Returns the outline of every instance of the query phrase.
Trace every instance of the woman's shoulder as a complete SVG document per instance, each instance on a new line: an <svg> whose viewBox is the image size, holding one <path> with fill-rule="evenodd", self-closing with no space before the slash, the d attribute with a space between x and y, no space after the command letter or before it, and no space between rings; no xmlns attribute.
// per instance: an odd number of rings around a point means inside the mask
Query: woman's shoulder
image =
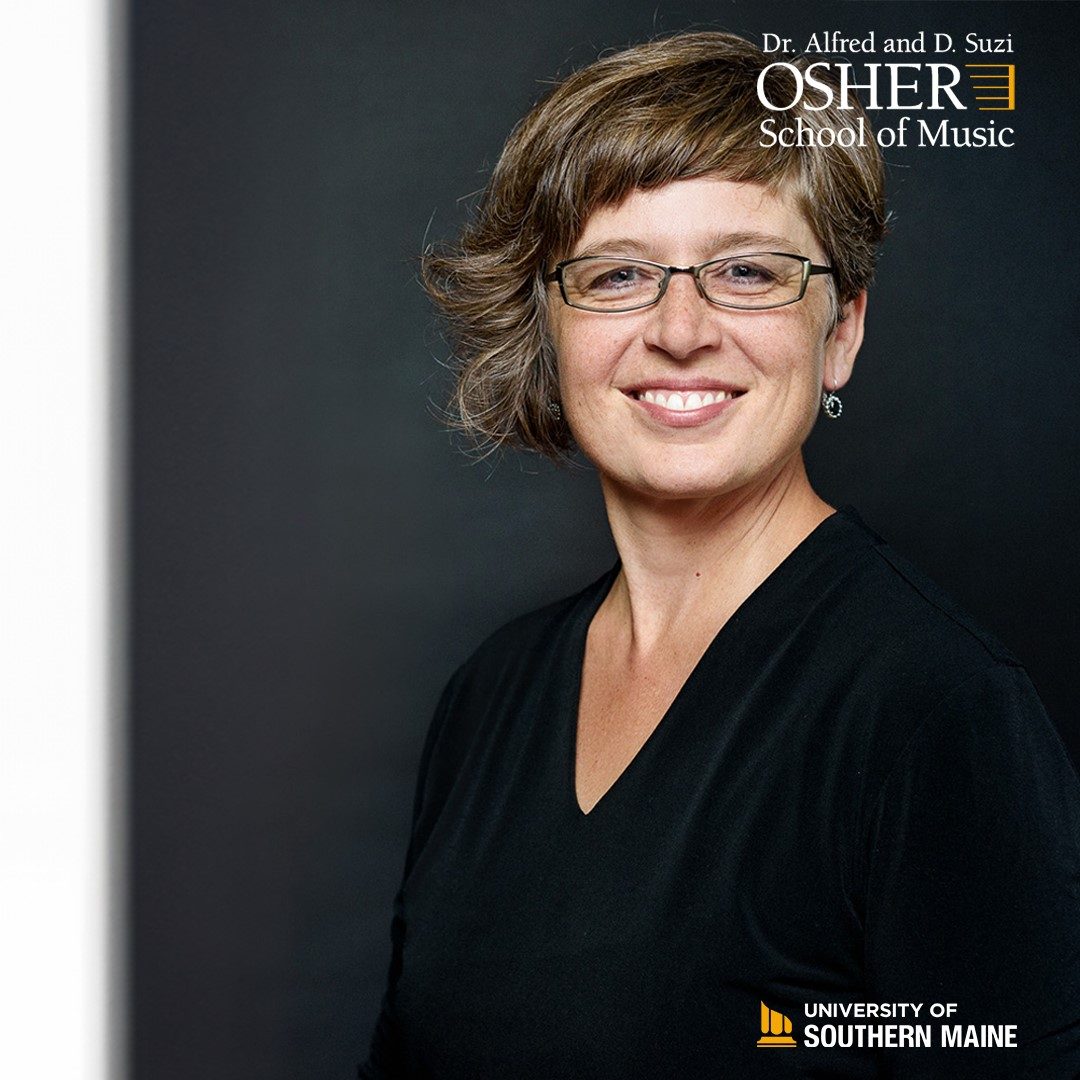
<svg viewBox="0 0 1080 1080"><path fill-rule="evenodd" d="M943 711L970 719L973 732L989 733L997 715L1005 721L1021 688L1030 699L1028 712L1042 709L1018 658L986 627L926 573L894 549L847 506L812 533L795 571L787 576L793 587L768 605L770 621L764 641L774 646L773 671L803 697L807 713L818 718L822 738L850 750L872 789L921 726L942 724Z"/></svg>
<svg viewBox="0 0 1080 1080"><path fill-rule="evenodd" d="M1059 739L1019 658L932 578L899 553L848 508L836 527L846 534L841 544L849 556L847 568L835 575L835 584L807 624L808 639L816 639L815 663L823 699L847 703L842 711L855 745L863 746L862 763L868 790L874 791L887 775L903 775L927 754L941 761L975 758L974 745L984 754L992 748L1008 760L1036 746L1058 766L1065 760Z"/></svg>
<svg viewBox="0 0 1080 1080"><path fill-rule="evenodd" d="M421 762L420 789L444 790L451 784L472 747L496 729L502 730L529 713L528 703L541 691L569 683L575 642L584 638L589 619L606 592L618 568L613 568L580 591L511 619L489 634L454 672L445 685L428 730Z"/></svg>
<svg viewBox="0 0 1080 1080"><path fill-rule="evenodd" d="M1021 666L1010 649L933 578L892 547L848 506L837 513L837 528L850 552L849 565L837 572L837 584L827 616L836 633L842 637L847 648L868 659L875 655L883 662L920 673L923 681L940 678L951 685L977 670L998 666Z"/></svg>
<svg viewBox="0 0 1080 1080"><path fill-rule="evenodd" d="M458 668L453 680L461 684L490 684L494 681L504 682L511 677L534 677L554 664L562 651L587 630L588 623L617 573L617 565L578 591L516 616L489 633Z"/></svg>

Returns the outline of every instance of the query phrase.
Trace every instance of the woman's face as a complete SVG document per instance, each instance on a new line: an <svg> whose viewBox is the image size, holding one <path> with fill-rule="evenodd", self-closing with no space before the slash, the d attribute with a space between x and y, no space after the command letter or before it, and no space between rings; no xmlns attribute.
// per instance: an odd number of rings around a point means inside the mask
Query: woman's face
<svg viewBox="0 0 1080 1080"><path fill-rule="evenodd" d="M833 391L846 383L862 336L865 294L847 306L846 317L832 333L832 304L827 275L811 277L802 301L772 310L739 310L712 305L699 294L691 275L673 275L662 301L651 307L619 314L583 311L564 304L555 284L549 291L550 327L558 358L562 408L575 440L606 481L646 495L667 498L708 497L770 481L798 452L816 420L823 383ZM706 177L673 182L655 190L633 192L622 203L600 209L590 217L568 258L584 254L609 254L642 258L668 265L689 266L723 256L760 251L789 252L824 264L824 253L806 220L790 201L756 185ZM701 404L705 394L731 393L719 403Z"/></svg>

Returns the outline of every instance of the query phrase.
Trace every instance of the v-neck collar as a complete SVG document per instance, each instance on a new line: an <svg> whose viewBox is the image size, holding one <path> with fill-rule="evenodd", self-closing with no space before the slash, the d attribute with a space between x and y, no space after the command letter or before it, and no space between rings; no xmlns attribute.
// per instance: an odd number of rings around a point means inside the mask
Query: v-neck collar
<svg viewBox="0 0 1080 1080"><path fill-rule="evenodd" d="M580 701L587 636L591 622L621 571L621 560L581 594L579 602L571 609L561 666L567 692L561 703L561 722L558 727L563 750L562 786L561 799L567 793L571 812L579 821L592 821L607 810L607 804L617 802L619 793L647 763L675 725L670 723L702 673L756 615L769 609L780 610L775 598L787 592L784 622L790 623L845 570L845 566L829 557L840 550L850 551L853 539L869 546L880 539L866 527L854 508L844 505L817 525L740 604L717 632L642 745L587 813L578 802L576 787L576 754Z"/></svg>

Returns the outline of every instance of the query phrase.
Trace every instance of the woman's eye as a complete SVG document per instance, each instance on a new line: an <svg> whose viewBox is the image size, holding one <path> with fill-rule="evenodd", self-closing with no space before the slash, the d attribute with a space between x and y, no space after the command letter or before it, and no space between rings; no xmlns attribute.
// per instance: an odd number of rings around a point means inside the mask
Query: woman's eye
<svg viewBox="0 0 1080 1080"><path fill-rule="evenodd" d="M774 275L761 265L748 262L738 262L717 268L716 277L730 283L739 284L761 284L770 282L774 280Z"/></svg>
<svg viewBox="0 0 1080 1080"><path fill-rule="evenodd" d="M714 298L759 297L774 296L789 285L793 269L799 266L798 260L766 255L762 256L735 257L708 265L702 277L702 283Z"/></svg>
<svg viewBox="0 0 1080 1080"><path fill-rule="evenodd" d="M594 278L587 287L591 290L600 291L608 291L624 289L640 285L648 281L648 277L643 268L632 266L620 266L605 271Z"/></svg>

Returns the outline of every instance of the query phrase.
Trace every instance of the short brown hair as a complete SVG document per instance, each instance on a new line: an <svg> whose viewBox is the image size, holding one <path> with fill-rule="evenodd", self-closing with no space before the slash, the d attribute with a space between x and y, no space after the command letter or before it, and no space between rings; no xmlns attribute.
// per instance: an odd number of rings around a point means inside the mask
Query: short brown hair
<svg viewBox="0 0 1080 1080"><path fill-rule="evenodd" d="M605 57L570 75L537 103L511 133L472 219L453 248L424 252L421 277L428 292L448 320L457 366L450 421L484 446L515 445L560 458L572 447L569 431L549 405L558 399L557 363L546 328L546 271L572 248L592 211L619 202L633 190L655 188L675 180L709 175L791 191L836 270L836 291L841 305L857 296L872 280L877 247L885 232L882 160L862 107L840 112L837 101L821 111L797 111L805 127L845 129L861 116L868 134L867 145L850 147L762 146L761 122L772 115L780 128L795 109L770 112L757 97L760 72L776 59L741 37L721 32L694 32L656 40ZM791 101L795 77L789 66L777 65L764 76L769 102ZM803 58L791 62L802 71L810 62Z"/></svg>

